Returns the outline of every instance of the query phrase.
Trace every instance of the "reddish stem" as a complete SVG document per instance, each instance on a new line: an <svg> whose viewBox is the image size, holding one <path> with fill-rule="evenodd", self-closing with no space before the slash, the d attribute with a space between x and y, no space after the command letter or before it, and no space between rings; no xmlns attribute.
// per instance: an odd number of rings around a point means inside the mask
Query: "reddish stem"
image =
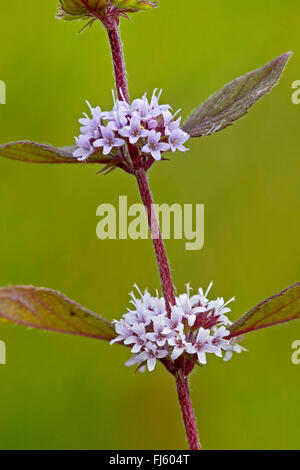
<svg viewBox="0 0 300 470"><path fill-rule="evenodd" d="M165 248L162 237L156 212L154 208L153 201L145 169L143 168L140 160L138 148L132 145L129 149L134 164L136 177L141 197L147 213L149 227L152 238L163 291L167 309L169 314L171 310L170 306L176 303L173 283ZM189 444L191 450L200 450L200 444L197 431L193 409L191 403L187 378L181 367L176 368L171 361L165 360L167 369L176 377L176 382L179 402L181 407L183 419ZM107 25L107 29L111 48L115 75L115 79L118 97L121 101L123 98L129 103L129 95L126 74L125 63L119 29L118 22L114 21Z"/></svg>
<svg viewBox="0 0 300 470"><path fill-rule="evenodd" d="M111 29L108 29L108 34L112 55L114 70L117 94L119 100L123 100L123 96L128 103L129 101L129 96L127 80L126 73L125 63L121 38L119 28L116 21L114 25Z"/></svg>
<svg viewBox="0 0 300 470"><path fill-rule="evenodd" d="M191 450L201 450L201 445L200 443L197 429L193 410L190 397L188 381L187 377L186 377L181 370L176 373L176 382L178 397L181 409L184 424L189 445Z"/></svg>
<svg viewBox="0 0 300 470"><path fill-rule="evenodd" d="M164 244L160 230L159 224L154 206L150 188L145 170L141 167L136 173L137 182L142 200L147 212L148 222L151 235L156 256L161 282L166 303L166 307L170 313L170 304L175 306L175 296L173 284L169 265Z"/></svg>

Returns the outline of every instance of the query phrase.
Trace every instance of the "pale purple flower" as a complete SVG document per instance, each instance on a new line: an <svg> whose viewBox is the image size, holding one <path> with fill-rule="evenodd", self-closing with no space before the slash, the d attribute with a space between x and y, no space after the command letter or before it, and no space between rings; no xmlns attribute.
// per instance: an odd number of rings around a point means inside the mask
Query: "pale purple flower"
<svg viewBox="0 0 300 470"><path fill-rule="evenodd" d="M168 332L167 335L164 331L165 329L167 318L163 315L158 315L160 316L153 317L152 321L153 325L153 332L151 333L147 333L147 337L150 341L155 342L160 347L164 346L165 345L167 340L170 335Z"/></svg>
<svg viewBox="0 0 300 470"><path fill-rule="evenodd" d="M125 319L129 324L142 323L147 326L152 322L153 316L158 315L162 313L165 314L165 300L162 298L152 297L148 291L145 291L144 294L138 289L137 285L133 286L136 288L141 297L140 299L135 297L134 292L130 292L131 302L134 306L134 310L129 310L124 316Z"/></svg>
<svg viewBox="0 0 300 470"><path fill-rule="evenodd" d="M218 298L214 301L210 301L207 306L207 310L211 311L210 315L212 315L217 318L217 323L222 323L227 326L229 326L233 323L228 319L229 318L225 315L231 311L231 310L227 305L236 299L233 297L225 303L223 298Z"/></svg>
<svg viewBox="0 0 300 470"><path fill-rule="evenodd" d="M89 156L95 152L95 150L90 142L90 137L87 135L82 134L78 137L79 138L75 137L75 141L78 148L73 152L73 157L77 158L79 161L83 161L87 159Z"/></svg>
<svg viewBox="0 0 300 470"><path fill-rule="evenodd" d="M103 147L103 151L102 151L104 155L108 155L112 150L115 147L120 147L124 145L125 141L122 139L115 137L115 135L111 124L108 124L106 127L102 126L100 127L102 135L102 138L101 138L97 140L93 144L95 148L102 147Z"/></svg>
<svg viewBox="0 0 300 470"><path fill-rule="evenodd" d="M122 112L118 110L119 111L113 111L111 117L109 124L112 130L118 131L122 129L128 124L128 120L127 118Z"/></svg>
<svg viewBox="0 0 300 470"><path fill-rule="evenodd" d="M187 320L190 327L194 325L196 319L196 315L201 312L203 311L203 309L199 304L199 296L197 295L190 297L190 286L191 285L187 284L187 292L184 294L179 295L179 296L176 300L176 304L182 309L183 313L183 315Z"/></svg>
<svg viewBox="0 0 300 470"><path fill-rule="evenodd" d="M243 351L247 352L247 349L236 343L235 344L236 338L234 338L229 341L228 349L227 347L227 349L223 360L226 362L227 362L232 358L233 354L233 352L235 352L239 354Z"/></svg>
<svg viewBox="0 0 300 470"><path fill-rule="evenodd" d="M88 117L88 116L85 112L84 114L84 118L79 119L79 123L83 125L80 129L81 134L83 134L87 136L92 139L97 139L100 135L100 127L99 129L101 119L102 117L102 112L100 107L98 106L94 108L92 107L88 101L86 101L86 102L90 109L92 117L92 119Z"/></svg>
<svg viewBox="0 0 300 470"><path fill-rule="evenodd" d="M165 315L166 313L166 306L164 297L158 297L158 293L156 297L152 297L150 306L149 307L150 310L152 311L153 315Z"/></svg>
<svg viewBox="0 0 300 470"><path fill-rule="evenodd" d="M164 122L165 132L166 136L170 136L174 131L179 129L180 127L181 118L178 118L175 122L174 119L175 115L180 111L177 111L174 115L169 111L167 111L163 113Z"/></svg>
<svg viewBox="0 0 300 470"><path fill-rule="evenodd" d="M213 353L215 348L211 345L210 330L205 329L201 327L200 327L197 335L196 340L192 346L188 344L186 348L188 353L193 354L197 354L199 363L201 364L205 364L207 363L206 358L206 353Z"/></svg>
<svg viewBox="0 0 300 470"><path fill-rule="evenodd" d="M116 321L116 319L113 323L115 324L115 329L118 334L118 336L112 340L111 340L110 344L114 344L116 342L120 342L125 340L132 335L132 329L128 327L128 325L122 318L120 321Z"/></svg>
<svg viewBox="0 0 300 470"><path fill-rule="evenodd" d="M214 352L216 356L221 357L222 357L222 349L227 350L229 345L229 341L225 339L225 338L229 336L230 332L226 330L225 326L222 326L218 328L214 327L213 330L213 335L211 339L211 343L214 348Z"/></svg>
<svg viewBox="0 0 300 470"><path fill-rule="evenodd" d="M130 324L141 323L147 326L151 323L152 319L152 315L151 314L143 305L140 301L136 303L136 309L134 310L128 310L128 313L124 314L124 320Z"/></svg>
<svg viewBox="0 0 300 470"><path fill-rule="evenodd" d="M183 144L190 138L189 134L185 133L182 129L176 129L172 131L172 132L169 136L169 137L168 141L170 145L170 149L174 152L177 150L184 152L188 150Z"/></svg>
<svg viewBox="0 0 300 470"><path fill-rule="evenodd" d="M155 130L151 130L148 136L148 140L147 144L142 147L142 152L151 154L154 159L156 160L160 160L161 158L161 152L164 152L169 150L170 149L170 145L164 142L160 142L161 134L160 132L156 132Z"/></svg>
<svg viewBox="0 0 300 470"><path fill-rule="evenodd" d="M186 338L184 333L182 332L177 332L176 335L168 339L168 344L173 347L173 350L171 355L171 359L174 361L188 349L193 346L192 345L192 344L186 342Z"/></svg>
<svg viewBox="0 0 300 470"><path fill-rule="evenodd" d="M141 121L146 121L146 122L153 118L153 116L151 112L150 111L150 106L147 97L146 93L141 99L137 99L133 101L130 108L133 116L140 118Z"/></svg>
<svg viewBox="0 0 300 470"><path fill-rule="evenodd" d="M169 353L165 350L162 350L158 349L158 347L150 342L148 342L147 344L146 342L145 350L143 351L139 354L129 359L125 364L126 366L130 366L137 363L142 364L147 361L147 365L149 372L153 371L155 369L156 361L157 359L161 359L166 357Z"/></svg>
<svg viewBox="0 0 300 470"><path fill-rule="evenodd" d="M182 332L184 328L182 321L184 314L181 307L173 306L171 311L171 315L167 322L167 326L166 326L163 331L166 335L174 331Z"/></svg>
<svg viewBox="0 0 300 470"><path fill-rule="evenodd" d="M204 308L205 307L208 305L209 301L207 297L213 285L213 282L211 281L205 293L204 292L202 288L199 288L198 290L199 300L200 306L201 304ZM204 311L208 309L206 308L205 308Z"/></svg>
<svg viewBox="0 0 300 470"><path fill-rule="evenodd" d="M129 138L129 142L134 145L140 138L147 137L149 133L149 131L145 129L141 122L140 118L137 116L131 117L130 124L126 126L119 130L119 133L121 136Z"/></svg>
<svg viewBox="0 0 300 470"><path fill-rule="evenodd" d="M138 323L131 327L132 334L125 339L124 342L125 345L133 345L132 349L131 350L132 353L138 353L146 343L147 339L145 325L142 323L138 324Z"/></svg>
<svg viewBox="0 0 300 470"><path fill-rule="evenodd" d="M170 108L171 110L171 106L169 105L159 105L159 100L161 96L162 92L162 90L159 91L158 96L156 96L157 89L156 88L153 92L153 93L149 107L151 113L153 117L157 117L164 113L165 112L169 111Z"/></svg>

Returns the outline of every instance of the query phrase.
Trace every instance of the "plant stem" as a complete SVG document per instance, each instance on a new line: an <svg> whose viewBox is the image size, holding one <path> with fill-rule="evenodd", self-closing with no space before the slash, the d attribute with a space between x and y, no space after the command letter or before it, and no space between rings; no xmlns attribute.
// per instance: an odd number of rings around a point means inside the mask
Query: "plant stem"
<svg viewBox="0 0 300 470"><path fill-rule="evenodd" d="M135 174L141 198L145 207L147 213L149 228L152 239L158 267L162 287L168 313L170 316L171 310L171 306L176 304L175 294L169 264L156 213L146 173L140 161L138 147L132 146L129 149L135 168ZM171 361L165 359L167 369L174 375L176 379L177 391L188 441L191 450L200 450L201 446L199 441L193 409L191 403L187 378L180 366L175 373L176 368ZM118 99L129 101L129 96L124 57L118 22L113 22L107 29L112 54L114 70Z"/></svg>
<svg viewBox="0 0 300 470"><path fill-rule="evenodd" d="M181 370L176 373L176 382L178 397L181 409L182 415L190 450L201 450L201 446L196 425L194 414L191 402L188 381L187 377L183 373Z"/></svg>
<svg viewBox="0 0 300 470"><path fill-rule="evenodd" d="M112 55L114 71L117 93L118 99L123 101L123 97L129 103L129 96L127 80L126 73L125 62L119 28L116 22L111 29L108 29L108 34Z"/></svg>
<svg viewBox="0 0 300 470"><path fill-rule="evenodd" d="M136 171L136 176L140 194L147 213L149 227L153 243L163 291L166 303L166 307L170 313L170 305L176 305L175 296L173 284L170 269L164 244L160 230L159 224L154 206L150 188L145 170L142 168Z"/></svg>
<svg viewBox="0 0 300 470"><path fill-rule="evenodd" d="M145 170L141 168L136 171L137 181L141 197L147 212L149 227L152 238L158 266L161 282L166 303L166 307L170 313L170 304L175 306L175 297L173 284L169 265L156 214L153 208L153 202L150 189ZM122 44L118 25L115 23L113 27L108 29L108 33L111 49L113 61L116 86L119 99L123 99L122 95L129 102L129 95L126 74L125 63ZM132 156L138 160L138 151L137 154ZM132 148L130 153L134 153L136 149Z"/></svg>

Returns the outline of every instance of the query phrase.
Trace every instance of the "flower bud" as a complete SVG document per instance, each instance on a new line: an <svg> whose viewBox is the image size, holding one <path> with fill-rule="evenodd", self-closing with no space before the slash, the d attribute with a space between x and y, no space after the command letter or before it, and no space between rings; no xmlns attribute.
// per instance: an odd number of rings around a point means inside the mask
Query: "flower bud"
<svg viewBox="0 0 300 470"><path fill-rule="evenodd" d="M57 17L67 20L94 18L104 18L113 15L115 16L126 15L126 13L133 13L157 7L157 2L142 0L60 0L59 11Z"/></svg>

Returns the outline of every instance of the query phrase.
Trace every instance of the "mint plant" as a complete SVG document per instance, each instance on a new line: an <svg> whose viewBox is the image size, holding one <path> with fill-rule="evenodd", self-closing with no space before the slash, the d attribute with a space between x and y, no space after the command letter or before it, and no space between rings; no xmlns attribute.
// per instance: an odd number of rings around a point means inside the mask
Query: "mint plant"
<svg viewBox="0 0 300 470"><path fill-rule="evenodd" d="M0 146L0 156L32 163L73 164L83 162L102 165L101 171L108 173L119 168L136 179L142 201L146 211L163 293L152 296L146 289L143 293L135 284L137 293L131 293L131 305L127 312L118 320L111 322L53 290L28 286L12 286L0 289L0 322L9 321L38 328L100 339L128 347L132 354L126 365L136 365L138 371L154 371L157 362L162 363L168 372L174 376L187 437L190 449L197 450L201 448L189 391L188 378L195 366L204 366L210 354L229 360L233 353L245 350L238 342L245 333L300 318L300 282L259 304L234 323L228 319L229 305L234 299L224 302L223 298L208 300L211 283L205 293L201 288L194 294L188 284L186 293L176 296L169 265L148 181L147 174L152 165L167 158L168 153L178 151L185 152L188 139L208 136L227 127L247 113L251 106L267 93L277 84L291 54L283 54L264 66L234 80L196 109L182 126L178 113L173 113L171 106L159 104L161 92L154 91L150 99L145 95L130 102L119 24L121 18L138 11L149 10L157 6L157 2L138 0L60 0L58 17L67 20L87 20L86 27L99 20L107 31L112 57L115 79L116 97L113 93L113 109L103 112L99 106L93 107L89 104L90 114L80 119L80 135L75 140L75 146L58 148L43 144L27 141L14 142Z"/></svg>

